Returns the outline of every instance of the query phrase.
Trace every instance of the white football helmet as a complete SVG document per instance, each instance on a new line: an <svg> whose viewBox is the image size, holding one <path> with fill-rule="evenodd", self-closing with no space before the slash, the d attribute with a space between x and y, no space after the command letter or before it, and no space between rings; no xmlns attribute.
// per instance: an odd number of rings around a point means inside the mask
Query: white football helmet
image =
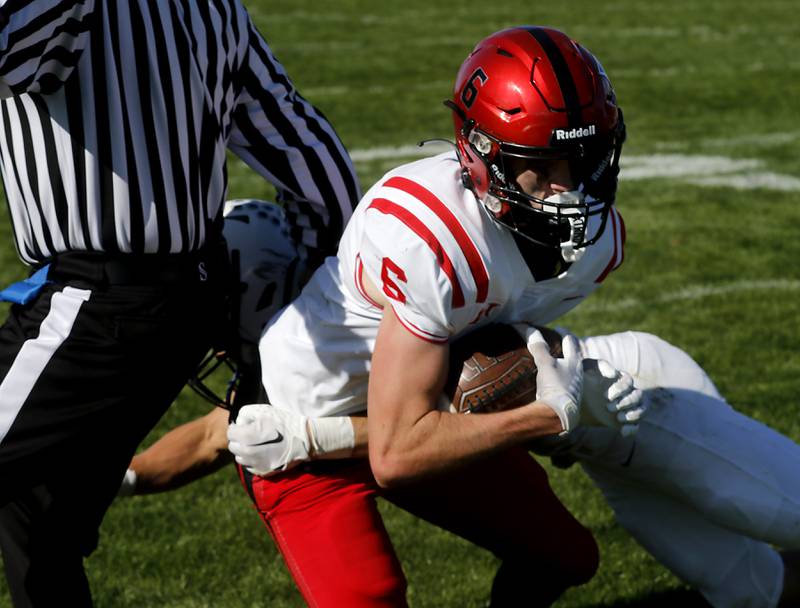
<svg viewBox="0 0 800 608"><path fill-rule="evenodd" d="M188 382L190 386L203 397L217 405L228 404L238 380L237 368L241 365L252 367L258 364L257 345L263 330L273 316L299 294L302 279L306 276L306 264L290 234L290 228L283 209L275 203L252 199L238 199L225 202L223 231L234 276L230 312L232 329L236 330L238 341L234 352L211 352ZM219 396L206 384L206 379L223 364L234 372L225 399Z"/></svg>
<svg viewBox="0 0 800 608"><path fill-rule="evenodd" d="M299 255L297 247L290 235L290 228L282 208L275 203L251 199L239 199L226 202L223 211L224 221L223 234L226 240L234 272L238 272L238 310L234 310L234 321L238 323L238 334L241 341L250 344L257 344L264 328L270 319L299 293L299 280L305 275L305 266Z"/></svg>

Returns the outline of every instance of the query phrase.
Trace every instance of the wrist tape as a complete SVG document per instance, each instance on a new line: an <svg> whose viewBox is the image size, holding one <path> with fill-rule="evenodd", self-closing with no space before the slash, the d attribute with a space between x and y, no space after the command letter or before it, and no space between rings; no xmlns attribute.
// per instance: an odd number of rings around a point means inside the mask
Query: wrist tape
<svg viewBox="0 0 800 608"><path fill-rule="evenodd" d="M307 428L311 446L311 458L346 458L351 455L355 446L355 436L353 426L349 416L334 416L321 418L308 418Z"/></svg>

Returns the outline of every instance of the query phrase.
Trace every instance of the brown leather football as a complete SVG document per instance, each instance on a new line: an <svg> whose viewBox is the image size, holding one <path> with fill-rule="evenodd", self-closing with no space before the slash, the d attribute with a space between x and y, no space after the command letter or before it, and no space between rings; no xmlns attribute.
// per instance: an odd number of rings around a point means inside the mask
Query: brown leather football
<svg viewBox="0 0 800 608"><path fill-rule="evenodd" d="M510 325L492 324L483 327L453 342L450 351L450 369L444 392L450 400L450 411L460 413L482 413L506 410L524 405L535 400L536 392L536 366L521 336ZM539 327L550 347L551 355L561 357L561 337L556 331Z"/></svg>

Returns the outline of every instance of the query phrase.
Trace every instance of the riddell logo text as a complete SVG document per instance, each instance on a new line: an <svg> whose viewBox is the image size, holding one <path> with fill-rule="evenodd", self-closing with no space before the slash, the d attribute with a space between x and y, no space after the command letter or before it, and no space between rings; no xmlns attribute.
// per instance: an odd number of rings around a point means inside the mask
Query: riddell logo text
<svg viewBox="0 0 800 608"><path fill-rule="evenodd" d="M556 129L555 132L556 140L569 140L596 135L596 125L593 124L585 128L574 128L570 130Z"/></svg>

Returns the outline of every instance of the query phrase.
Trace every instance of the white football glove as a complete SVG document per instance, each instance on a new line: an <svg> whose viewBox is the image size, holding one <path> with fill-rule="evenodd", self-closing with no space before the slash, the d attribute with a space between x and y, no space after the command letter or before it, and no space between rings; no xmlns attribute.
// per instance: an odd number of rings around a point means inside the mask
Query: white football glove
<svg viewBox="0 0 800 608"><path fill-rule="evenodd" d="M583 376L582 360L577 340L572 334L567 334L562 337L563 358L557 359L551 356L547 342L539 331L532 326L520 325L514 327L522 334L537 367L537 385L536 400L545 403L555 411L561 422L565 434L580 424L580 404Z"/></svg>
<svg viewBox="0 0 800 608"><path fill-rule="evenodd" d="M580 423L590 426L604 426L618 430L624 436L632 435L638 431L638 423L648 407L642 400L642 392L634 386L633 378L626 372L618 370L605 360L583 359L584 381Z"/></svg>
<svg viewBox="0 0 800 608"><path fill-rule="evenodd" d="M230 423L227 434L230 450L239 464L254 475L266 476L287 470L312 458L345 457L351 453L355 442L353 427L348 417L309 418L303 415L267 404L251 404L241 408L234 423Z"/></svg>

